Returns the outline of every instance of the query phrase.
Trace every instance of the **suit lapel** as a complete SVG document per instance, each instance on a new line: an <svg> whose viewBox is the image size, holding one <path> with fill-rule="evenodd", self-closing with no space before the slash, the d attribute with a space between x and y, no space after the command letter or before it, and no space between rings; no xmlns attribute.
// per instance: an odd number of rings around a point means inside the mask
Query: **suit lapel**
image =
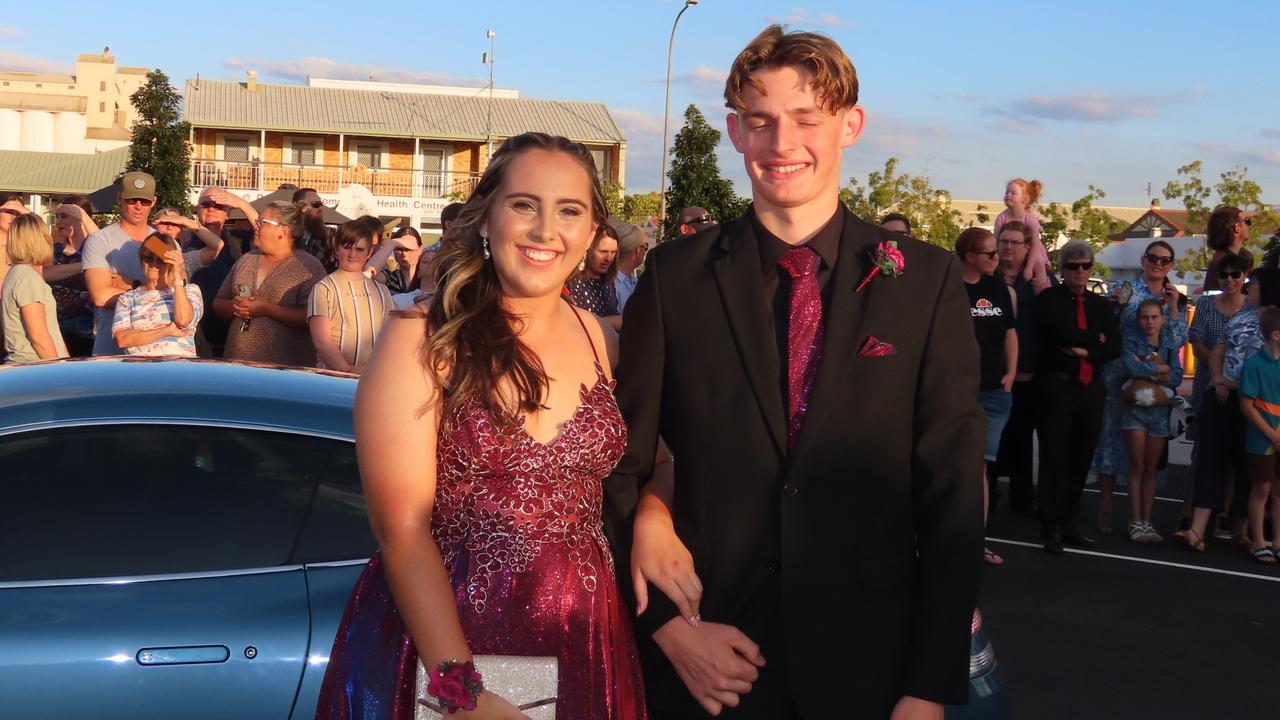
<svg viewBox="0 0 1280 720"><path fill-rule="evenodd" d="M836 389L843 383L865 333L868 304L874 300L878 283L874 279L859 293L854 290L872 268L871 254L874 238L850 211L844 210L844 222L834 274L831 279L830 306L824 314L824 339L822 355L814 385L810 392L808 408L793 457L798 461L806 456L806 449L820 430L837 399Z"/></svg>
<svg viewBox="0 0 1280 720"><path fill-rule="evenodd" d="M730 328L735 340L743 366L771 435L779 451L786 454L785 414L780 387L780 367L775 338L771 333L763 293L762 270L755 236L749 220L745 218L725 224L720 237L720 255L712 260L713 270Z"/></svg>

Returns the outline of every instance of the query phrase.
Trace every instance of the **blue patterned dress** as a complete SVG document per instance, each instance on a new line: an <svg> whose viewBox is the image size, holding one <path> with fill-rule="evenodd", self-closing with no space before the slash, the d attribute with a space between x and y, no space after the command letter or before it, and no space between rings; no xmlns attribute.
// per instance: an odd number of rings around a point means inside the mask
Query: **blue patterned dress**
<svg viewBox="0 0 1280 720"><path fill-rule="evenodd" d="M1126 405L1121 395L1121 387L1128 376L1123 362L1118 358L1103 366L1103 377L1107 392L1102 427L1092 464L1092 472L1098 475L1112 475L1118 478L1127 478L1129 460L1127 444L1124 439L1121 420ZM1136 322L1138 306L1147 299L1161 300L1162 296L1152 292L1144 280L1126 282L1118 290L1128 287L1131 292L1129 301L1120 311L1121 343L1132 337L1142 338L1143 334ZM1187 344L1188 330L1185 311L1177 320L1170 317L1170 308L1165 307L1166 322L1162 332L1162 340L1166 341L1173 347L1182 348Z"/></svg>

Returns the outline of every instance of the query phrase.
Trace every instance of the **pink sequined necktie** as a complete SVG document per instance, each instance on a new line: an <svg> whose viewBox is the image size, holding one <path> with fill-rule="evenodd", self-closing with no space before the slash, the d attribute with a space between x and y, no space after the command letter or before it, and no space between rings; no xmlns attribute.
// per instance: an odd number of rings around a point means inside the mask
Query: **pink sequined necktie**
<svg viewBox="0 0 1280 720"><path fill-rule="evenodd" d="M817 272L820 256L806 245L790 249L779 262L792 278L788 330L787 376L788 380L788 448L793 452L807 410L809 397L821 357L823 338L822 307Z"/></svg>

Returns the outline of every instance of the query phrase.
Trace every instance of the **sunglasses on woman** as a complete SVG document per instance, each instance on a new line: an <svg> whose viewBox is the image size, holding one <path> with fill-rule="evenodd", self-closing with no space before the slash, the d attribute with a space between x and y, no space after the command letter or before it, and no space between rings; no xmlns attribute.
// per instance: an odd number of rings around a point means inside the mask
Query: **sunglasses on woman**
<svg viewBox="0 0 1280 720"><path fill-rule="evenodd" d="M1144 255L1144 259L1153 264L1163 266L1167 266L1172 264L1173 260L1172 256L1166 256L1149 253Z"/></svg>
<svg viewBox="0 0 1280 720"><path fill-rule="evenodd" d="M1218 271L1218 277L1220 280L1233 279L1240 279L1244 273L1238 269L1234 271Z"/></svg>

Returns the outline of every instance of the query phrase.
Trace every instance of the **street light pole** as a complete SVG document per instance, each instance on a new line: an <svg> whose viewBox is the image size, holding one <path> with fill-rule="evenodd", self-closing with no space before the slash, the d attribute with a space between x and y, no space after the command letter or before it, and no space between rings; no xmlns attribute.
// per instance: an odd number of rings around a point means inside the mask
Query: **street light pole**
<svg viewBox="0 0 1280 720"><path fill-rule="evenodd" d="M698 4L699 0L685 0L685 5L678 13L673 24L669 42L667 63L666 86L663 123L663 136L660 183L660 210L659 225L657 231L658 240L662 240L662 229L665 223L666 213L666 202L665 191L667 175L667 168L669 133L668 129L673 47L677 27L681 17L690 7Z"/></svg>
<svg viewBox="0 0 1280 720"><path fill-rule="evenodd" d="M490 51L483 56L483 62L488 65L489 74L488 91L487 126L486 139L488 159L492 157L493 151L492 144L492 119L493 101L495 50L495 33L491 29L486 31L486 37L490 40L491 46Z"/></svg>

